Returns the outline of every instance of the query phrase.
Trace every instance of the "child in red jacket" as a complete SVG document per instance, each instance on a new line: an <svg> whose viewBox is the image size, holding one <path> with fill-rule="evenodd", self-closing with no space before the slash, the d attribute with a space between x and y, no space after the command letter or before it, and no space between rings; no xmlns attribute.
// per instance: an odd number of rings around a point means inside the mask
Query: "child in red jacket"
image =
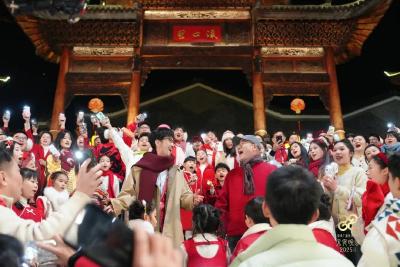
<svg viewBox="0 0 400 267"><path fill-rule="evenodd" d="M263 197L255 197L248 202L245 207L245 223L248 228L241 238L238 242L233 253L231 259L231 263L235 259L237 255L244 251L254 242L262 235L272 228L269 224L269 220L264 216L262 209Z"/></svg>
<svg viewBox="0 0 400 267"><path fill-rule="evenodd" d="M227 164L221 162L216 165L215 170L215 185L212 183L208 183L210 184L210 188L206 193L205 197L204 202L205 203L212 205L214 205L218 197L219 193L222 189L226 177L230 170Z"/></svg>
<svg viewBox="0 0 400 267"><path fill-rule="evenodd" d="M190 267L208 266L217 267L224 267L228 266L229 249L227 243L227 241L221 238L217 237L216 233L219 229L221 224L219 212L217 209L210 205L206 204L200 204L193 209L193 238L184 241L181 247L184 253L185 266Z"/></svg>
<svg viewBox="0 0 400 267"><path fill-rule="evenodd" d="M20 171L23 180L22 189L22 194L20 200L12 206L13 211L20 217L23 219L29 219L34 221L39 222L46 218L46 214L48 213L49 204L47 199L44 197L39 197L34 204L34 197L38 189L38 175L36 171L26 168L21 168Z"/></svg>

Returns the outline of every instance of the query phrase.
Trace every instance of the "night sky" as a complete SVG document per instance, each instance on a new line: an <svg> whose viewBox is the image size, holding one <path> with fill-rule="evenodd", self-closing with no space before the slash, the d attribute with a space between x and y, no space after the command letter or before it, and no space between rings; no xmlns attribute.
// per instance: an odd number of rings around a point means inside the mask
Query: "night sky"
<svg viewBox="0 0 400 267"><path fill-rule="evenodd" d="M0 28L2 36L0 44L0 76L11 76L11 80L6 84L0 83L0 114L7 108L19 115L24 104L31 105L32 115L42 121L50 118L59 65L50 63L35 55L35 48L28 38L9 14L0 0ZM392 5L380 23L364 44L361 56L357 57L346 63L337 66L337 71L343 111L345 113L395 94L399 94L400 90L395 87L383 73L384 70L391 71L400 71L400 41L396 40L400 31L400 1L393 1ZM247 92L242 97L246 99L251 99L251 90L242 90L246 87L250 88L244 75L234 78L220 75L220 72L206 71L195 72L191 71L187 72L173 72L179 77L186 76L173 84L168 84L176 89L189 85L194 82L202 82L216 88L228 85L234 90ZM164 72L155 72L150 75L143 89L156 88L162 84L164 79L172 73ZM287 106L288 99L283 98L275 98L271 104L272 109ZM73 106L86 105L87 99L83 98L74 100ZM318 109L323 109L322 104L315 100L315 104L311 103L310 107L315 109L318 114ZM14 118L13 124L17 127L23 123L18 119ZM105 99L106 105L108 100L113 103L114 99ZM120 100L117 105L123 105Z"/></svg>

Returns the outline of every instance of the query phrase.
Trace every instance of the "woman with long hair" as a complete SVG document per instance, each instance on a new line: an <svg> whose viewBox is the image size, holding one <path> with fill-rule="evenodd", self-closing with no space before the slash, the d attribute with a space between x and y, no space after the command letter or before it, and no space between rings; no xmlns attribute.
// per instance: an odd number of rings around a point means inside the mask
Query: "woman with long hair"
<svg viewBox="0 0 400 267"><path fill-rule="evenodd" d="M311 141L308 153L310 160L310 162L308 166L309 171L311 171L314 175L317 178L321 177L320 170L322 169L321 167L325 166L325 165L330 163L330 157L327 143L320 139L313 139L315 140Z"/></svg>
<svg viewBox="0 0 400 267"><path fill-rule="evenodd" d="M355 245L356 243L351 234L351 224L355 224L355 212L356 216L361 214L362 198L361 198L366 189L367 176L362 168L353 166L351 163L352 157L354 154L354 148L348 140L345 139L334 143L333 152L333 159L336 164L338 164L338 173L333 177L325 174L322 178L323 185L327 190L333 200L332 205L332 215L337 226L336 231L339 242L342 246L342 250L345 254L347 258L353 262L356 265L361 255L359 246L354 246L350 247L343 244L344 239L347 245L350 239Z"/></svg>
<svg viewBox="0 0 400 267"><path fill-rule="evenodd" d="M67 131L62 131L58 133L58 134L54 142L54 145L57 151L51 151L52 154L47 158L47 172L49 176L56 171L63 171L67 173L68 178L68 182L67 189L69 193L73 192L76 186L76 173L75 169L76 161L75 163L72 147L73 143L74 145L73 138L71 132Z"/></svg>

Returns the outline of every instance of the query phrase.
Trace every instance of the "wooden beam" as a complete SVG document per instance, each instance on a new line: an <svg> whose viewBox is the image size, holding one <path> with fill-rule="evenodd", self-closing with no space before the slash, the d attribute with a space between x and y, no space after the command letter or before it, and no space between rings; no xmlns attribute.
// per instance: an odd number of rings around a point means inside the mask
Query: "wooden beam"
<svg viewBox="0 0 400 267"><path fill-rule="evenodd" d="M262 61L259 49L255 49L254 53L253 76L253 83L252 87L253 97L253 109L254 127L255 133L262 135L262 136L266 134L266 119L265 106L264 97L263 80L262 65Z"/></svg>
<svg viewBox="0 0 400 267"><path fill-rule="evenodd" d="M330 115L331 123L335 128L341 138L344 138L344 131L343 118L342 114L341 107L340 95L338 85L336 71L336 64L335 62L333 48L329 47L326 50L326 68L329 75L330 80L329 97L329 111Z"/></svg>
<svg viewBox="0 0 400 267"><path fill-rule="evenodd" d="M128 109L127 120L127 124L134 122L136 117L139 113L140 96L141 78L141 71L137 70L139 71L134 71L132 72L132 76L131 85L128 94Z"/></svg>
<svg viewBox="0 0 400 267"><path fill-rule="evenodd" d="M59 67L58 80L55 94L54 99L53 109L50 130L58 130L58 119L59 113L65 112L64 111L67 86L66 85L66 75L68 71L69 61L69 52L70 54L69 48L63 46Z"/></svg>

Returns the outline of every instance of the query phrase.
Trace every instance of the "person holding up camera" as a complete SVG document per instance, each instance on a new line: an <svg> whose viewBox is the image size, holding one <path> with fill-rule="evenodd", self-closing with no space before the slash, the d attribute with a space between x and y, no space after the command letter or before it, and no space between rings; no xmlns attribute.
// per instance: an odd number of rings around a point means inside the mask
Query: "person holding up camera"
<svg viewBox="0 0 400 267"><path fill-rule="evenodd" d="M276 161L282 164L288 160L288 154L286 149L284 145L285 141L286 141L286 137L282 131L278 131L273 134L272 141L273 142L272 149L270 152L270 155L274 157Z"/></svg>

